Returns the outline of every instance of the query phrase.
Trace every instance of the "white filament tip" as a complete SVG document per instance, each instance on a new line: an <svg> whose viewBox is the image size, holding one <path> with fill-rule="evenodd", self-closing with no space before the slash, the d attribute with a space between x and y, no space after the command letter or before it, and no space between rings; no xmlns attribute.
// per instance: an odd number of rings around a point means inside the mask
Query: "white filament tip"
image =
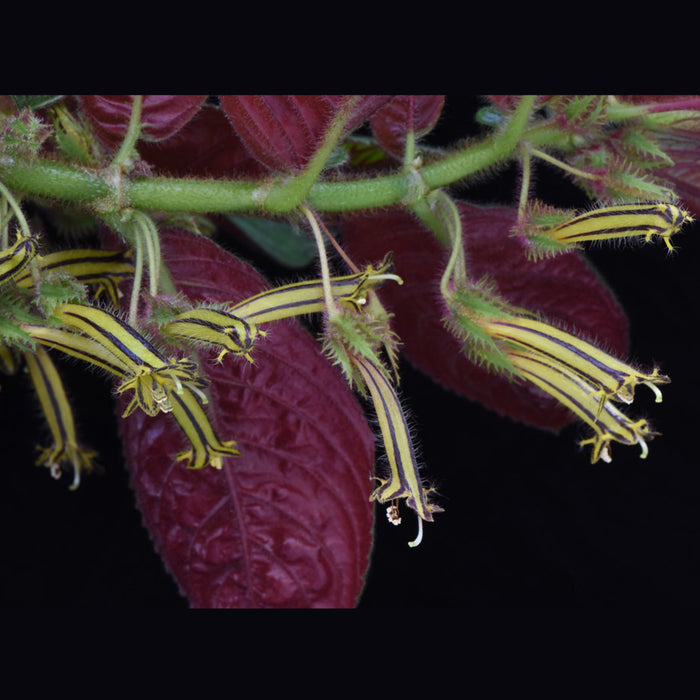
<svg viewBox="0 0 700 700"><path fill-rule="evenodd" d="M417 547L421 543L423 535L423 523L422 519L418 516L418 533L416 539L408 543L409 547Z"/></svg>

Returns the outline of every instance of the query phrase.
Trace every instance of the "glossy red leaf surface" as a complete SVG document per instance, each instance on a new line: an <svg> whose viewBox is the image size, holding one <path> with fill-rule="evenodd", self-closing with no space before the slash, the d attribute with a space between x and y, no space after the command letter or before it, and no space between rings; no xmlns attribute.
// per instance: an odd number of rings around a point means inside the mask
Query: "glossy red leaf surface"
<svg viewBox="0 0 700 700"><path fill-rule="evenodd" d="M200 109L207 97L206 95L143 95L141 139L157 141L169 138L185 125ZM99 139L108 148L115 149L119 146L126 132L132 109L133 95L81 95L80 100L81 107L89 118Z"/></svg>
<svg viewBox="0 0 700 700"><path fill-rule="evenodd" d="M573 420L573 415L549 397L530 385L512 383L473 364L461 353L460 344L444 327L441 320L445 313L439 294L439 281L448 256L431 235L415 218L399 210L370 216L349 218L342 228L345 247L356 264L379 259L388 251L394 251L396 271L404 279L404 285L384 285L379 293L388 310L395 314L394 327L402 339L404 355L421 370L441 385L511 418L536 427L557 430ZM481 208L459 203L470 270L474 280L487 276L495 280L502 295L514 304L537 311L622 356L628 351L628 329L626 317L611 293L579 253L569 253L535 263L528 262L523 242L508 235L515 218L515 210L505 207Z"/></svg>
<svg viewBox="0 0 700 700"><path fill-rule="evenodd" d="M401 159L403 155L406 136L407 131L413 131L417 139L430 132L437 122L444 106L444 95L398 95L371 116L370 125L374 136L381 147L396 158Z"/></svg>
<svg viewBox="0 0 700 700"><path fill-rule="evenodd" d="M251 154L272 171L295 171L302 170L319 147L333 118L347 96L339 95L219 95L220 103L231 123ZM346 134L365 122L376 110L387 102L391 96L379 95L359 96L345 130Z"/></svg>
<svg viewBox="0 0 700 700"><path fill-rule="evenodd" d="M214 365L212 356L201 355L211 384L210 418L221 439L236 439L241 456L224 458L223 469L188 470L173 454L186 447L184 436L169 415L150 418L139 412L120 422L126 460L137 503L156 548L192 606L210 608L253 607L353 607L362 588L372 540L373 515L369 499L374 456L374 438L357 401L338 372L320 355L318 343L298 324L290 321L267 325L268 335L255 346L255 366L229 355L221 366ZM164 257L179 289L194 300L240 300L269 286L257 272L207 240L182 231L163 231Z"/></svg>

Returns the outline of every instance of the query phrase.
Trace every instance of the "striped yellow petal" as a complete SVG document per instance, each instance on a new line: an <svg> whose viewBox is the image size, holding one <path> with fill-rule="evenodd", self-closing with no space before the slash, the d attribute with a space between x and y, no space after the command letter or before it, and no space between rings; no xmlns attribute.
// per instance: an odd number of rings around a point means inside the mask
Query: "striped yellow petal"
<svg viewBox="0 0 700 700"><path fill-rule="evenodd" d="M596 387L589 384L579 375L559 365L549 363L539 355L523 351L514 351L509 353L509 357L523 377L559 401L593 429L594 434L591 438L581 441L581 445L592 444L591 462L595 463L600 459L607 462L611 460L609 448L610 443L614 441L626 445L640 445L642 459L648 455L647 440L654 436L646 420L633 421L615 407L612 403L608 402L601 406L602 400Z"/></svg>
<svg viewBox="0 0 700 700"><path fill-rule="evenodd" d="M370 393L379 423L390 471L388 479L379 479L381 485L371 494L371 499L383 503L400 499L406 499L406 504L418 514L420 520L433 521L433 513L443 511L440 507L428 501L428 490L423 487L412 442L406 420L396 393L385 372L379 367L365 357L354 356L353 359Z"/></svg>
<svg viewBox="0 0 700 700"><path fill-rule="evenodd" d="M557 241L568 244L589 241L640 236L644 236L647 242L656 234L664 240L669 250L673 249L670 239L672 235L678 232L685 223L692 221L691 214L675 205L666 203L643 203L637 204L621 205L601 208L587 212L553 228L546 230L544 234Z"/></svg>
<svg viewBox="0 0 700 700"><path fill-rule="evenodd" d="M670 382L669 378L663 375L656 369L649 373L641 371L605 352L596 346L533 316L506 316L493 320L480 322L481 326L493 337L505 341L530 352L537 353L546 358L551 363L559 363L580 375L585 380L596 387L603 397L629 403L634 400L634 390L637 384L645 384L655 392L657 402L662 401L662 394L657 385Z"/></svg>
<svg viewBox="0 0 700 700"><path fill-rule="evenodd" d="M86 336L63 329L33 324L22 324L22 328L35 340L43 346L57 350L65 354L83 361L93 366L104 370L117 377L126 378L131 375L131 367L120 361L117 356L105 349L103 345Z"/></svg>
<svg viewBox="0 0 700 700"><path fill-rule="evenodd" d="M216 361L221 363L228 352L245 357L249 362L253 362L250 354L258 335L266 335L257 326L231 313L213 308L196 308L178 314L173 321L163 327L164 333L196 343L214 347L221 350Z"/></svg>
<svg viewBox="0 0 700 700"><path fill-rule="evenodd" d="M0 369L4 374L11 375L16 374L20 366L20 353L16 348L0 344Z"/></svg>
<svg viewBox="0 0 700 700"><path fill-rule="evenodd" d="M177 460L188 460L187 467L191 469L200 469L209 465L217 469L221 469L223 465L223 458L227 456L235 456L240 454L234 440L226 441L221 441L213 427L207 415L195 394L186 387L181 394L173 394L171 398L172 402L172 415L190 442L190 448L177 454Z"/></svg>
<svg viewBox="0 0 700 700"><path fill-rule="evenodd" d="M50 273L55 272L68 275L82 284L94 286L96 298L105 292L113 305L117 308L121 294L118 285L124 280L133 276L134 266L131 261L132 251L109 251L97 249L69 249L38 256L38 264L41 271ZM17 286L28 287L33 285L33 278L26 271L16 279Z"/></svg>
<svg viewBox="0 0 700 700"><path fill-rule="evenodd" d="M60 467L62 463L68 462L72 468L74 477L71 489L77 488L80 482L81 472L92 470L95 453L80 446L77 439L73 415L63 385L56 369L47 352L39 347L33 352L26 351L24 355L29 373L53 439L53 446L41 449L41 454L37 462L50 468L52 475L58 478L61 474Z"/></svg>
<svg viewBox="0 0 700 700"><path fill-rule="evenodd" d="M201 390L207 386L207 381L198 375L195 363L186 358L166 358L145 338L127 323L117 316L102 309L80 304L61 304L53 314L66 325L90 338L116 358L116 365L128 367L128 376L118 389L118 393L134 389L134 399L127 408L124 415L128 416L138 406L149 415L154 415L160 411L167 412L171 410L170 398L172 393L182 393L186 385L201 396Z"/></svg>
<svg viewBox="0 0 700 700"><path fill-rule="evenodd" d="M231 306L227 310L234 315L251 323L258 324L290 317L325 311L325 300L322 280L318 279L280 286L251 297ZM399 278L391 272L392 260L389 254L376 270L370 265L362 272L351 275L330 278L331 293L335 301L360 309L367 301L367 293L390 278L401 283Z"/></svg>
<svg viewBox="0 0 700 700"><path fill-rule="evenodd" d="M114 355L124 364L136 372L139 368L144 366L154 369L166 366L167 362L163 355L145 338L121 318L102 309L86 305L69 303L58 306L54 311L54 316L71 328L86 335L102 345L106 350Z"/></svg>
<svg viewBox="0 0 700 700"><path fill-rule="evenodd" d="M36 255L38 250L38 238L35 236L24 236L18 233L16 242L8 248L0 251L0 284L17 277L27 266Z"/></svg>

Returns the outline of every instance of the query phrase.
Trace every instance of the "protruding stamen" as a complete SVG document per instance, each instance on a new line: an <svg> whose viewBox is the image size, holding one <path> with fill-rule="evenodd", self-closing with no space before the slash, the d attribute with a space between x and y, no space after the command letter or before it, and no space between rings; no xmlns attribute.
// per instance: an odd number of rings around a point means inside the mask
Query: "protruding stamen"
<svg viewBox="0 0 700 700"><path fill-rule="evenodd" d="M662 392L657 386L650 381L643 381L642 383L649 387L653 391L655 395L655 402L660 404L663 400Z"/></svg>
<svg viewBox="0 0 700 700"><path fill-rule="evenodd" d="M418 533L416 539L408 543L408 546L413 548L418 546L421 543L423 535L423 519L419 516L417 517L418 523Z"/></svg>
<svg viewBox="0 0 700 700"><path fill-rule="evenodd" d="M640 457L640 458L645 459L649 453L649 449L646 442L645 441L641 436L642 435L637 435L637 439L641 446L642 450Z"/></svg>

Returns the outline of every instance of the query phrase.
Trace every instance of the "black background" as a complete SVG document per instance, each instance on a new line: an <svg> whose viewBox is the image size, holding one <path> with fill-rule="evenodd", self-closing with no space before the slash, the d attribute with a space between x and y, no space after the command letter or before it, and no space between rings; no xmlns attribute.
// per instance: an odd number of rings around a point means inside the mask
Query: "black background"
<svg viewBox="0 0 700 700"><path fill-rule="evenodd" d="M593 465L575 443L587 431L576 424L556 435L523 426L440 389L404 362L401 392L415 428L427 474L437 482L445 511L426 527L422 545L412 550L406 543L415 536L415 524L408 516L398 529L387 523L383 507L377 510L375 547L359 608L436 606L469 608L631 606L672 603L695 607L700 579L700 489L696 453L698 277L699 229L695 223L674 239L678 251L670 256L663 244L591 250L587 253L629 314L632 358L645 365L658 363L671 378L661 405L653 404L652 393L640 386L634 413L645 415L663 435L651 442L649 458L640 461L638 449L612 444L613 462ZM153 548L136 507L121 456L109 387L98 375L87 379L83 368L61 361L61 373L73 397L80 430L99 451L105 474L86 479L76 492L67 491L67 480L53 481L45 469L32 466L38 429L44 437L43 419L25 377L0 378L1 461L0 514L3 559L0 604L6 607L116 608L188 608ZM431 140L434 144L480 132L472 118L479 101L468 97L449 97L444 116ZM586 201L578 190L545 166L538 170L535 195L556 205L580 206ZM503 204L517 201L517 173L511 168L467 191L471 200Z"/></svg>

